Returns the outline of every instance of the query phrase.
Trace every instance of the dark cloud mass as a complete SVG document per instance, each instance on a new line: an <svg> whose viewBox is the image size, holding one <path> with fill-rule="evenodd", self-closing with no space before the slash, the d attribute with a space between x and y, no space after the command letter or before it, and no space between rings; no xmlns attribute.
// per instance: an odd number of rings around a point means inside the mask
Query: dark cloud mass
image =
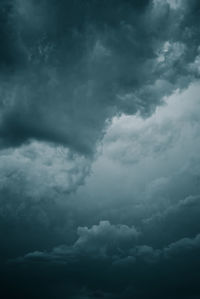
<svg viewBox="0 0 200 299"><path fill-rule="evenodd" d="M191 1L190 5L185 1L176 9L170 8L170 2L152 1L63 1L35 1L11 0L2 2L1 7L2 39L1 62L3 66L1 74L3 96L1 100L1 147L16 146L33 138L66 145L79 152L86 154L93 152L95 144L100 137L106 120L111 118L114 114L123 112L132 114L138 111L145 115L151 113L164 95L170 93L174 88L186 86L196 74L190 67L198 54L198 26L198 1Z"/></svg>
<svg viewBox="0 0 200 299"><path fill-rule="evenodd" d="M146 245L138 245L137 242L138 233L134 227L123 226L114 226L105 221L90 229L86 228L78 228L79 239L71 246L62 246L55 248L50 252L35 252L27 254L24 258L17 259L14 263L19 263L22 273L24 272L23 264L25 263L32 275L36 270L35 266L41 267L45 273L45 284L48 279L56 279L56 288L58 292L60 280L62 280L72 297L70 298L76 298L77 289L70 291L71 285L75 280L78 289L84 289L89 290L86 298L156 298L162 296L162 298L190 298L189 295L193 298L199 292L198 281L199 258L200 240L199 234L194 239L187 238L181 239L161 249L155 249ZM94 289L102 287L97 293ZM39 273L36 279L42 279ZM188 277L189 272L192 277Z"/></svg>
<svg viewBox="0 0 200 299"><path fill-rule="evenodd" d="M200 136L200 98L200 1L194 0L0 0L0 245L0 291L2 298L83 299L103 298L108 299L199 299L200 247Z"/></svg>

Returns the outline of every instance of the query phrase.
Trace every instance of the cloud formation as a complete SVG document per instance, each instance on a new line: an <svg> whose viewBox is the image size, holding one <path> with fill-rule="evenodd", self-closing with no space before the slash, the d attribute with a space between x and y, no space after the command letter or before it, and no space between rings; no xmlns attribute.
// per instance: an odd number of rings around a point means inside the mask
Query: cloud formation
<svg viewBox="0 0 200 299"><path fill-rule="evenodd" d="M177 87L185 88L192 79L198 76L199 47L198 40L198 1L181 1L181 5L176 7L173 1L162 2L145 0L141 1L97 1L93 0L85 2L73 1L69 3L44 0L40 2L19 0L2 1L1 8L1 16L3 45L1 59L4 66L1 75L1 147L17 146L33 138L44 141L49 141L64 145L78 152L85 154L90 154L95 151L96 142L101 138L106 120L110 119L117 113L123 113L133 114L139 111L142 115L149 115L162 100L163 96L170 93Z"/></svg>
<svg viewBox="0 0 200 299"><path fill-rule="evenodd" d="M97 298L118 299L153 299L157 298L172 299L199 299L200 201L200 149L199 86L200 64L199 20L200 4L198 0L86 0L59 1L53 0L2 0L0 4L0 220L0 268L1 294L6 293L5 298L70 299Z"/></svg>
<svg viewBox="0 0 200 299"><path fill-rule="evenodd" d="M30 253L21 258L17 259L14 263L25 264L30 266L29 270L35 271L34 264L43 265L45 271L51 270L50 278L53 274L53 269L56 269L56 275L60 275L64 277L64 281L70 279L70 284L78 283L78 288L81 289L80 296L81 297L82 290L87 289L92 294L91 298L106 298L107 294L111 294L108 298L114 298L111 296L119 296L116 298L130 298L133 296L139 296L142 298L154 298L154 296L161 296L164 298L182 298L183 294L187 295L190 291L190 287L194 285L196 289L193 289L194 294L199 291L198 284L198 271L200 264L198 254L200 247L200 234L193 238L187 238L181 239L161 249L155 249L147 245L136 245L135 240L138 234L135 229L123 225L117 226L111 225L109 222L103 221L99 225L94 226L90 229L86 228L78 228L78 240L71 246L62 246L54 248L51 252L36 252ZM173 278L176 277L176 286L175 288ZM190 279L188 279L188 271L192 271L190 274ZM102 252L102 243L105 245ZM109 236L112 230L112 238ZM76 291L70 295L73 297ZM113 251L108 251L111 247ZM74 272L77 276L72 276ZM182 283L185 284L183 289ZM159 281L159 286L156 282Z"/></svg>

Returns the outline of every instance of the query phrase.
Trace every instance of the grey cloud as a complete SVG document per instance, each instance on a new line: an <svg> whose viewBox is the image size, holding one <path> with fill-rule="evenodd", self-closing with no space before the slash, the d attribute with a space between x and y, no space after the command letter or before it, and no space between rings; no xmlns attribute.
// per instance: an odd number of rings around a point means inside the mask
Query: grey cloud
<svg viewBox="0 0 200 299"><path fill-rule="evenodd" d="M116 246L119 250L132 243L138 238L139 232L133 227L129 227L125 225L120 225L118 226L112 225L107 221L101 221L98 226L94 225L91 229L86 228L88 227L78 228L77 232L79 237L74 246L80 250L85 250L89 252L96 252L101 251L106 254L107 251L112 251Z"/></svg>
<svg viewBox="0 0 200 299"><path fill-rule="evenodd" d="M181 259L185 255L186 255L199 249L200 245L200 235L197 235L193 238L184 238L169 244L165 247L161 249L155 249L147 245L140 245L141 240L137 240L139 234L135 228L124 225L113 225L108 222L110 221L101 221L99 225L95 225L90 228L84 227L78 227L77 232L78 238L72 246L63 245L55 248L49 252L41 252L37 251L27 254L23 257L12 261L13 262L21 263L25 262L43 262L47 261L55 263L57 262L73 264L78 262L77 257L82 258L86 257L89 259L112 259L114 266L124 264L131 266L137 262L137 259L150 264L160 262L160 260L175 259L179 255Z"/></svg>
<svg viewBox="0 0 200 299"><path fill-rule="evenodd" d="M79 155L73 153L67 148L48 143L40 142L32 140L32 141L17 148L11 148L0 151L0 164L1 168L0 179L0 221L1 241L2 245L0 249L1 256L0 261L21 251L26 251L33 247L37 250L43 244L48 244L52 246L56 240L62 241L67 239L63 236L68 234L68 239L71 239L74 229L73 227L76 220L70 210L70 202L64 205L69 195L75 192L80 185L84 184L86 176L90 173L91 160ZM12 246L13 242L16 246Z"/></svg>
<svg viewBox="0 0 200 299"><path fill-rule="evenodd" d="M104 138L103 150L105 155L119 163L120 162L129 164L139 163L145 159L165 157L167 153L173 152L179 143L185 143L186 137L188 140L187 144L191 143L191 144L195 143L194 152L199 143L197 135L199 124L199 117L197 112L199 105L199 99L198 95L199 89L199 80L195 83L191 84L185 92L181 92L178 90L169 97L165 98L163 106L157 108L155 112L147 119L141 119L138 115L134 116L128 116L124 115L114 119L111 125L108 129Z"/></svg>
<svg viewBox="0 0 200 299"><path fill-rule="evenodd" d="M179 238L183 238L187 236L194 236L199 233L200 228L198 220L199 216L200 208L200 199L199 195L197 196L191 196L184 198L186 199L181 200L176 204L170 206L163 211L158 212L148 219L144 219L143 231L144 239L149 240L149 242L157 245L166 244L170 242L173 242ZM162 233L165 232L165 234Z"/></svg>
<svg viewBox="0 0 200 299"><path fill-rule="evenodd" d="M126 225L113 225L108 221L100 221L99 225L93 225L90 229L86 227L79 227L77 230L78 239L77 240L72 247L65 246L57 247L53 249L52 253L48 253L36 252L26 255L25 259L29 260L34 260L35 258L42 261L44 258L51 261L62 259L68 261L70 264L71 262L70 258L77 255L83 255L89 256L95 258L106 258L113 255L117 249L119 253L127 249L131 244L135 244L140 233L133 227L129 227Z"/></svg>
<svg viewBox="0 0 200 299"><path fill-rule="evenodd" d="M83 184L85 177L89 172L90 168L90 161L84 157L71 153L68 148L35 141L32 142L15 149L3 150L0 153L0 162L1 166L0 185L0 190L7 189L13 191L16 195L21 193L25 196L37 201L44 197L46 194L52 192L51 197L55 196L56 192L65 193L74 192L79 185Z"/></svg>
<svg viewBox="0 0 200 299"><path fill-rule="evenodd" d="M95 248L95 254L91 254L90 250L84 250L77 249L77 241L71 246L62 246L55 248L49 252L36 252L30 253L14 261L14 264L19 266L26 264L30 271L34 271L36 265L45 271L49 269L51 277L55 268L57 275L61 275L69 279L72 285L75 278L81 290L79 297L85 293L90 297L99 294L100 299L106 297L111 298L117 294L121 298L131 298L131 296L140 296L140 298L154 298L161 295L165 298L182 298L183 294L187 299L192 295L198 294L198 272L200 264L198 255L200 244L200 238L198 234L195 238L186 238L176 241L161 249L154 249L148 245L128 244L131 246L123 249L115 244L114 250L111 255L102 255L102 247L100 246ZM99 238L104 240L105 246L109 246L109 240L107 230L112 229L118 231L118 237L121 242L121 227L102 222L99 226L95 226L90 229L83 228L82 234L88 238L89 234L96 247L97 238L97 234L93 232L99 230ZM91 248L91 243L84 243L85 248ZM191 278L188 281L188 271L192 271L190 274ZM127 231L132 232L132 228L125 227ZM102 227L106 225L107 229L102 232ZM74 291L70 298L74 298L76 291ZM176 275L176 285L174 285L174 278ZM180 288L182 283L184 283L184 288ZM73 279L73 272L77 275ZM126 237L123 234L123 243ZM79 236L78 240L84 237ZM70 287L66 285L66 290ZM189 287L193 287L192 292ZM127 237L129 240L129 233Z"/></svg>
<svg viewBox="0 0 200 299"><path fill-rule="evenodd" d="M199 0L109 1L92 0L86 1L44 0L40 1L8 0L0 3L0 106L0 224L1 238L0 269L1 293L6 293L5 298L35 298L62 299L66 298L181 299L197 299L200 293L199 284L199 180L200 176L199 97L200 52L199 47Z"/></svg>
<svg viewBox="0 0 200 299"><path fill-rule="evenodd" d="M179 202L191 196L196 196L200 195L199 182L199 152L200 148L199 129L199 81L183 92L178 91L166 99L165 105L159 107L151 117L143 119L138 116L122 116L114 119L105 136L99 149L99 156L92 166L91 175L87 180L87 184L79 189L73 199L79 201L77 212L80 217L84 217L86 224L91 225L102 219L108 219L114 223L123 223L129 225L143 226L143 220L150 218L154 215L167 211L171 207L176 206ZM178 222L174 214L171 225L166 219L166 225L162 224L150 223L146 227L151 242L157 242L156 246L163 246L177 238L181 238L188 234L192 236L198 233L198 211L192 208L188 211L190 217L181 216L183 211L178 212ZM194 221L181 228L184 221L190 221L194 217ZM167 232L162 234L163 229ZM87 206L87 211L83 208Z"/></svg>
<svg viewBox="0 0 200 299"><path fill-rule="evenodd" d="M90 171L91 160L79 155L71 153L68 148L40 142L34 141L18 148L0 151L0 163L1 167L0 182L1 205L0 210L1 218L6 218L20 219L25 214L28 219L35 208L38 213L38 220L44 224L49 224L48 213L48 204L58 201L67 196L71 193L75 192L80 185L84 184L85 178L89 173ZM42 207L43 204L47 206L45 211ZM41 208L39 207L41 203Z"/></svg>
<svg viewBox="0 0 200 299"><path fill-rule="evenodd" d="M12 48L9 42L4 42L6 54L19 49L23 60L14 72L2 77L2 82L7 82L3 88L1 120L1 147L16 146L32 138L64 144L77 151L88 154L93 152L97 141L101 138L106 119L110 119L114 114L124 112L130 114L140 111L144 115L149 115L161 101L163 96L171 92L174 88L186 86L194 76L193 68L188 68L188 64L195 63L197 54L197 47L196 38L199 32L194 29L192 17L194 15L198 4L193 0L190 6L184 2L181 11L170 8L169 4L156 1L123 1L112 2L89 1L83 3L79 1L66 2L44 1L39 2L18 0L10 1L9 10L4 9L6 4L1 5L7 21L2 21L4 26L8 23L12 33L6 40L12 37ZM11 64L13 59L8 58Z"/></svg>

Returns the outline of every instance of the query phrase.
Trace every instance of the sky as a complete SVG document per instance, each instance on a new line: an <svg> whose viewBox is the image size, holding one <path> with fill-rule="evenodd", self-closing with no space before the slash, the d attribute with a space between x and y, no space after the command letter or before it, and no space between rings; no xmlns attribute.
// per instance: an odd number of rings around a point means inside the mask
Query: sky
<svg viewBox="0 0 200 299"><path fill-rule="evenodd" d="M0 291L4 299L96 299L200 299L199 277L200 273L200 81L200 0L0 0Z"/></svg>

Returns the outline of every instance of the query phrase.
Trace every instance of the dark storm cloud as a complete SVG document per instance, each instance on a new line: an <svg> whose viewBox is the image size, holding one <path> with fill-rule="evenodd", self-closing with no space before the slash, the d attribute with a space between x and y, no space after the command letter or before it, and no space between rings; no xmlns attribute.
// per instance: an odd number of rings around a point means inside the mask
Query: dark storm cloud
<svg viewBox="0 0 200 299"><path fill-rule="evenodd" d="M153 299L157 298L176 299L197 299L200 293L199 282L200 263L199 188L199 91L197 84L189 88L184 98L178 91L171 97L171 104L146 119L140 117L150 116L164 98L176 89L184 89L200 76L199 20L200 6L199 1L158 0L148 1L91 0L87 1L7 0L0 3L0 166L0 227L1 233L0 266L1 293L5 293L5 298L65 298ZM126 122L123 115L117 126L111 126L104 140L103 135L112 116L124 114L138 114ZM103 139L104 151L91 173L91 168L97 143ZM85 183L87 176L89 183L76 194L77 189Z"/></svg>
<svg viewBox="0 0 200 299"><path fill-rule="evenodd" d="M114 114L124 112L130 114L140 111L144 115L150 114L161 101L162 97L178 86L183 87L196 75L195 70L190 64L195 62L198 46L198 3L192 0L189 4L183 1L182 5L176 9L172 8L169 3L160 1L69 1L34 1L14 0L1 3L1 15L3 46L1 55L5 65L1 74L2 85L1 90L1 147L16 146L32 138L64 144L77 151L86 154L93 152L96 142L101 138L106 119L110 119Z"/></svg>
<svg viewBox="0 0 200 299"><path fill-rule="evenodd" d="M18 148L2 151L1 162L7 177L0 176L6 190L0 210L4 216L1 227L3 223L4 256L14 259L18 256L24 256L13 263L5 265L3 278L7 284L12 285L11 296L39 298L131 298L185 298L198 298L199 248L199 148L200 144L199 133L199 87L197 83L182 93L178 92L171 96L165 106L160 107L152 117L145 119L124 116L111 128L104 140L105 152L98 163L96 171L100 168L99 163L103 169L104 182L100 177L93 176L97 183L93 190L86 183L86 197L93 197L91 201L85 201L81 187L77 200L77 192L72 199L72 204L60 206L60 198L65 191L69 195L84 180L87 160L71 154L68 149L55 147L49 144L36 141ZM128 176L131 185L127 199L124 195L126 191ZM114 170L108 165L107 155L114 160ZM121 188L121 204L117 203L116 196ZM109 143L117 142L117 146L108 151ZM99 225L92 225L100 219L109 219L109 221L101 221ZM78 237L74 242L74 233L79 225L77 231ZM114 155L121 149L124 155ZM117 174L120 175L119 183L115 181ZM15 226L15 233L9 226ZM110 201L110 206L107 202L106 194ZM137 191L137 184L142 186ZM16 242L15 249L11 246ZM132 166L127 171L127 165ZM97 209L90 209L92 205ZM138 213L141 208L142 214Z"/></svg>
<svg viewBox="0 0 200 299"><path fill-rule="evenodd" d="M160 296L163 298L192 298L199 293L198 278L200 263L198 252L200 248L200 235L193 238L184 238L172 243L161 249L155 249L146 245L139 245L137 241L138 234L136 230L127 226L121 225L116 226L104 221L90 229L86 228L78 228L78 240L71 246L64 246L57 247L49 252L33 252L11 263L14 268L17 267L23 277L27 271L33 274L37 282L36 288L41 277L37 270L42 269L44 278L44 285L49 280L54 281L54 291L60 288L59 281L62 281L63 288L61 298L66 294L71 298L80 292L80 298L84 298L84 293L90 298L119 298L134 298L156 298ZM70 288L75 285L74 290Z"/></svg>

